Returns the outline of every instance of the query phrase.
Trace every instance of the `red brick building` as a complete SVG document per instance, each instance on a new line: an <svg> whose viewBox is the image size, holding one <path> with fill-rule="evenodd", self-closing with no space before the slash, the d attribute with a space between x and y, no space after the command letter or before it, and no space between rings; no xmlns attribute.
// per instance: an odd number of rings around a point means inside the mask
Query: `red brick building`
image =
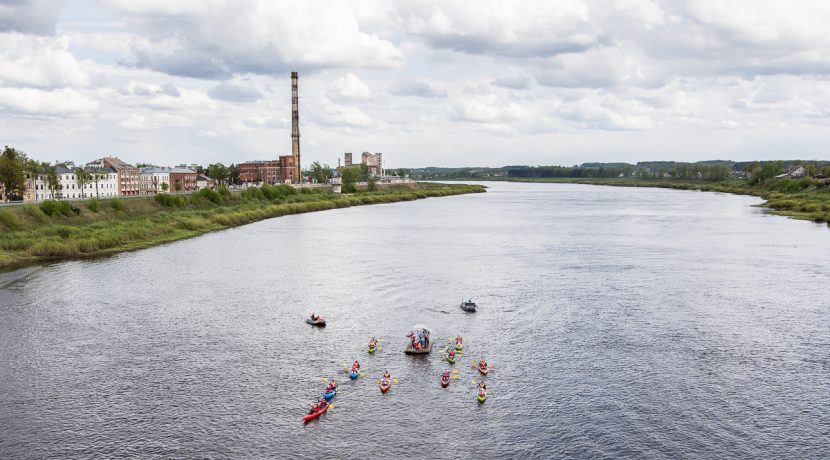
<svg viewBox="0 0 830 460"><path fill-rule="evenodd" d="M197 178L198 174L192 170L184 168L172 168L169 172L170 185L169 186L171 192L189 192L198 190Z"/></svg>
<svg viewBox="0 0 830 460"><path fill-rule="evenodd" d="M255 183L253 184L265 183L273 185L280 182L280 162L277 160L271 160L267 161L252 161L238 164L239 172L239 180L244 183Z"/></svg>

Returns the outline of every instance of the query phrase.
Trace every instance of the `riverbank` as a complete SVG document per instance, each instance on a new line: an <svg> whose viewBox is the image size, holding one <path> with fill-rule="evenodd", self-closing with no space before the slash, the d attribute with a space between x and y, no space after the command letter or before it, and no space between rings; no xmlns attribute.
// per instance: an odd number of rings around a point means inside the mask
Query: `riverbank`
<svg viewBox="0 0 830 460"><path fill-rule="evenodd" d="M544 183L566 183L626 187L646 187L715 192L755 196L767 200L761 206L769 209L773 214L817 222L830 222L830 187L810 179L800 179L770 180L760 184L751 185L742 180L731 180L715 182L672 179L607 178L494 178L481 180Z"/></svg>
<svg viewBox="0 0 830 460"><path fill-rule="evenodd" d="M479 185L418 183L344 195L313 189L297 189L284 185L247 189L237 194L224 189L202 191L186 195L160 195L127 199L46 202L0 209L0 271L48 261L101 256L145 248L279 216L354 206L416 200L425 198L484 192L486 188Z"/></svg>

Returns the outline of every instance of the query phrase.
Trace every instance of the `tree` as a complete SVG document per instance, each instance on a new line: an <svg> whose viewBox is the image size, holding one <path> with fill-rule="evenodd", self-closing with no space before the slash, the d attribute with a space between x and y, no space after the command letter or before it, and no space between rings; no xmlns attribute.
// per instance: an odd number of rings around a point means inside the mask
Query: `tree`
<svg viewBox="0 0 830 460"><path fill-rule="evenodd" d="M78 169L76 172L76 180L79 185L81 189L81 195L82 199L85 198L86 193L85 186L91 182L92 178L91 174L83 169Z"/></svg>
<svg viewBox="0 0 830 460"><path fill-rule="evenodd" d="M331 167L327 164L321 164L317 161L314 161L311 166L310 175L314 178L317 183L324 183L333 176L333 172Z"/></svg>
<svg viewBox="0 0 830 460"><path fill-rule="evenodd" d="M160 186L163 192L167 192L169 188L169 186L167 182L162 182Z"/></svg>
<svg viewBox="0 0 830 460"><path fill-rule="evenodd" d="M5 194L4 198L7 202L11 198L21 198L25 190L25 177L23 173L23 164L26 160L25 155L13 148L5 146L2 156L0 156L0 183L4 184Z"/></svg>
<svg viewBox="0 0 830 460"><path fill-rule="evenodd" d="M221 163L217 163L215 164L211 164L208 166L206 174L212 179L216 180L220 185L224 184L228 178L228 168Z"/></svg>
<svg viewBox="0 0 830 460"><path fill-rule="evenodd" d="M178 179L177 178L174 182L174 189L176 192L180 192L182 189L182 185L180 180Z"/></svg>
<svg viewBox="0 0 830 460"><path fill-rule="evenodd" d="M234 185L239 183L239 168L233 164L232 164L228 166L228 183L230 184L234 184Z"/></svg>
<svg viewBox="0 0 830 460"><path fill-rule="evenodd" d="M376 191L377 189L376 180L374 176L369 176L367 180L367 190L370 191Z"/></svg>
<svg viewBox="0 0 830 460"><path fill-rule="evenodd" d="M47 186L50 191L52 200L57 198L57 191L60 185L58 177L56 170L56 166L47 166L46 173L46 178Z"/></svg>
<svg viewBox="0 0 830 460"><path fill-rule="evenodd" d="M810 161L805 167L805 171L808 177L813 177L819 174L820 168L817 162L815 161Z"/></svg>
<svg viewBox="0 0 830 460"><path fill-rule="evenodd" d="M349 167L345 167L341 168L340 174L342 180L341 189L343 193L354 193L356 190L356 184L361 175L361 171L360 167L356 166Z"/></svg>

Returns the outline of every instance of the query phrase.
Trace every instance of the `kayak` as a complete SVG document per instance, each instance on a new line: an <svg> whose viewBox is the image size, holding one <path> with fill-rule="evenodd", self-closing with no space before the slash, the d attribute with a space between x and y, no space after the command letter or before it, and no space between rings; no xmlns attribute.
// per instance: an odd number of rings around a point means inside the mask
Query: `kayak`
<svg viewBox="0 0 830 460"><path fill-rule="evenodd" d="M308 318L304 321L309 324L315 326L321 327L325 327L326 323L324 319L314 320L310 320L312 319Z"/></svg>
<svg viewBox="0 0 830 460"><path fill-rule="evenodd" d="M370 353L374 353L377 347L370 344L368 347L368 352Z"/></svg>
<svg viewBox="0 0 830 460"><path fill-rule="evenodd" d="M446 387L449 385L450 381L450 376L448 375L443 375L442 373L441 379L440 379L442 387Z"/></svg>
<svg viewBox="0 0 830 460"><path fill-rule="evenodd" d="M448 355L447 357L447 361L451 364L454 364L455 362L455 357L452 357Z"/></svg>
<svg viewBox="0 0 830 460"><path fill-rule="evenodd" d="M480 373L486 376L489 372L489 369L485 367L486 368L483 368L479 366L478 369Z"/></svg>
<svg viewBox="0 0 830 460"><path fill-rule="evenodd" d="M386 393L389 389L391 386L391 380L387 379L383 379L380 383L380 389L382 393Z"/></svg>
<svg viewBox="0 0 830 460"><path fill-rule="evenodd" d="M309 422L309 421L317 418L321 415L327 411L328 405L327 403L322 409L319 409L315 412L304 416L303 419L305 423Z"/></svg>
<svg viewBox="0 0 830 460"><path fill-rule="evenodd" d="M462 351L463 347L462 344L458 343L457 342L455 349L456 347L456 351Z"/></svg>
<svg viewBox="0 0 830 460"><path fill-rule="evenodd" d="M323 395L326 400L326 401L330 401L336 394L336 388L329 393L326 393Z"/></svg>
<svg viewBox="0 0 830 460"><path fill-rule="evenodd" d="M481 392L477 394L477 399L479 403L483 403L486 401L487 397L487 393L485 392Z"/></svg>
<svg viewBox="0 0 830 460"><path fill-rule="evenodd" d="M359 376L359 372L353 371L351 373L350 371L349 377L353 380L357 379Z"/></svg>

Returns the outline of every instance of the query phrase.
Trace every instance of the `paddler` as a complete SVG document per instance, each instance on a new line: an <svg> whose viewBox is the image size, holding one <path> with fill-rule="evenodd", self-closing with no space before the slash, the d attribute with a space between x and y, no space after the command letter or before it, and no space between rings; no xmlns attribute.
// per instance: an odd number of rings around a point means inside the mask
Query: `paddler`
<svg viewBox="0 0 830 460"><path fill-rule="evenodd" d="M450 358L454 358L455 356L455 351L451 349L450 351L449 349L448 355Z"/></svg>
<svg viewBox="0 0 830 460"><path fill-rule="evenodd" d="M456 338L456 343L457 345L461 345L463 342L462 338L459 334Z"/></svg>
<svg viewBox="0 0 830 460"><path fill-rule="evenodd" d="M480 358L479 365L480 369L485 369L487 368L487 364L485 360L482 358L481 360Z"/></svg>
<svg viewBox="0 0 830 460"><path fill-rule="evenodd" d="M388 379L390 378L390 373L388 371L384 371L383 378Z"/></svg>
<svg viewBox="0 0 830 460"><path fill-rule="evenodd" d="M359 363L356 359L352 366L352 371L353 373L358 371L360 367Z"/></svg>

